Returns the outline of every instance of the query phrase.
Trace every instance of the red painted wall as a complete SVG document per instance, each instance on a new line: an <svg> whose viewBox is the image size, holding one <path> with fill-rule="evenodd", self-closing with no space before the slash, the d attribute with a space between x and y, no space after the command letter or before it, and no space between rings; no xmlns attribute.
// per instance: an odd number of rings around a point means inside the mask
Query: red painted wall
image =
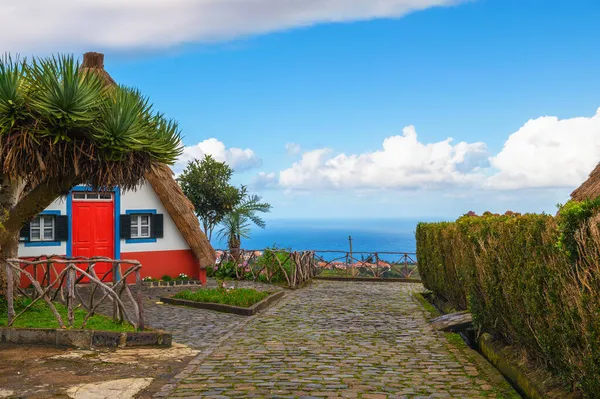
<svg viewBox="0 0 600 399"><path fill-rule="evenodd" d="M194 256L191 250L174 250L170 251L136 252L121 253L120 259L138 260L142 265L141 274L142 278L149 276L153 278L160 279L165 275L172 277L176 277L181 273L187 274L190 278L200 280L204 286L206 283L206 269L200 269L198 261ZM46 268L38 265L36 273L37 280L41 282ZM21 278L21 287L27 287L31 283L22 273ZM135 275L133 274L128 277L127 282L131 284L135 283ZM58 274L64 269L64 265L55 265ZM29 266L25 269L33 275L33 266ZM122 265L123 273L127 270L127 265ZM54 273L52 273L52 280L56 279Z"/></svg>
<svg viewBox="0 0 600 399"><path fill-rule="evenodd" d="M156 279L160 279L165 275L172 277L177 277L180 273L184 273L193 279L197 279L201 278L199 264L191 250L173 250L171 251L135 252L125 253L121 253L120 259L130 259L139 261L142 265L141 274L142 278L148 276ZM128 283L134 283L135 279L132 275L128 279Z"/></svg>

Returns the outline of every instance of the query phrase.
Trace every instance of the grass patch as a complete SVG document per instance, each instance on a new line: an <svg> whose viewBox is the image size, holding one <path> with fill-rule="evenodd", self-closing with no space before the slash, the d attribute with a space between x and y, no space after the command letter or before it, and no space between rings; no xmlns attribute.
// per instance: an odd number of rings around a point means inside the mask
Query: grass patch
<svg viewBox="0 0 600 399"><path fill-rule="evenodd" d="M269 296L272 292L258 291L253 289L243 288L239 288L228 290L218 288L216 289L203 289L182 291L176 294L174 298L198 302L223 304L248 308Z"/></svg>
<svg viewBox="0 0 600 399"><path fill-rule="evenodd" d="M440 316L441 314L437 308L429 301L428 301L422 293L413 293L413 297L421 304L430 315L432 318Z"/></svg>
<svg viewBox="0 0 600 399"><path fill-rule="evenodd" d="M40 300L22 315L13 323L12 327L19 328L60 328L60 327L51 310L43 300ZM85 329L94 330L116 331L121 332L135 331L134 327L130 324L126 322L122 323L116 323L110 318L106 316L97 314L88 319ZM85 309L78 308L74 310L74 325L73 329L80 329L87 312ZM6 300L0 299L0 326L7 326L8 322L7 317L7 304ZM28 305L33 301L27 298L16 298L14 305L16 314L18 314ZM67 313L67 308L59 303L54 303L65 324L68 322Z"/></svg>

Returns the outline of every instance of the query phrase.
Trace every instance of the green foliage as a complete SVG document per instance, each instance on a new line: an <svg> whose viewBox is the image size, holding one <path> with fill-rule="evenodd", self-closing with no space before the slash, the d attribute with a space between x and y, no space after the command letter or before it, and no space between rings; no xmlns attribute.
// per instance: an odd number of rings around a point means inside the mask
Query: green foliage
<svg viewBox="0 0 600 399"><path fill-rule="evenodd" d="M223 162L219 162L209 155L207 155L201 160L196 160L190 161L184 171L178 179L183 191L187 197L195 207L196 215L201 219L205 233L210 239L215 226L222 221L225 216L240 202L240 191L229 183L233 173L233 169Z"/></svg>
<svg viewBox="0 0 600 399"><path fill-rule="evenodd" d="M262 201L261 197L257 195L249 195L246 186L242 186L239 192L239 203L229 212L225 216L221 222L221 228L218 232L219 239L226 240L231 250L239 249L241 245L241 238L249 238L251 222L260 227L265 229L266 223L258 214L270 212L271 205Z"/></svg>
<svg viewBox="0 0 600 399"><path fill-rule="evenodd" d="M13 322L13 326L19 328L60 328L50 308L42 301L39 301ZM115 323L111 318L101 315L95 315L89 318L85 328L87 329L113 331L135 331L134 327L128 323ZM74 310L74 329L80 328L87 313L84 309L78 308ZM16 297L14 304L15 310L18 315L25 307L31 303L31 299L20 297ZM0 326L7 326L7 304L6 300L0 299ZM67 319L67 308L60 303L53 303L64 321L64 323Z"/></svg>
<svg viewBox="0 0 600 399"><path fill-rule="evenodd" d="M171 276L167 275L163 275L161 278L162 281L167 282L173 281L173 278Z"/></svg>
<svg viewBox="0 0 600 399"><path fill-rule="evenodd" d="M600 209L600 197L592 200L587 200L580 202L574 201L570 201L564 205L559 205L559 211L557 219L561 233L557 245L562 250L575 262L578 256L578 250L575 235L585 222Z"/></svg>
<svg viewBox="0 0 600 399"><path fill-rule="evenodd" d="M278 248L275 244L273 247L266 249L263 253L256 261L255 268L259 270L264 270L263 279L273 283L282 283L287 281L285 275L286 272L289 277L290 276L295 266L290 256L291 249ZM285 271L285 274L282 269L282 267Z"/></svg>
<svg viewBox="0 0 600 399"><path fill-rule="evenodd" d="M197 302L214 303L224 304L241 307L249 307L259 302L271 294L269 292L259 291L252 289L242 288L238 288L226 290L221 288L215 289L201 289L193 291L183 291L178 293L173 297L180 299L188 300Z"/></svg>
<svg viewBox="0 0 600 399"><path fill-rule="evenodd" d="M236 273L235 269L236 267L236 263L232 261L229 261L221 263L220 267L213 272L213 277L220 280L229 279L236 279Z"/></svg>
<svg viewBox="0 0 600 399"><path fill-rule="evenodd" d="M532 359L547 367L570 385L579 387L591 398L600 388L600 325L600 263L600 230L598 224L600 217L595 215L597 203L592 201L588 203L571 203L564 207L557 218L547 215L519 215L510 213L503 215L465 216L452 223L419 224L417 231L417 254L419 271L426 287L439 295L472 312L476 328L490 333L525 350Z"/></svg>
<svg viewBox="0 0 600 399"><path fill-rule="evenodd" d="M85 155L94 158L108 160L124 160L133 153L142 153L157 162L172 164L182 152L178 127L175 122L164 118L161 114L154 112L149 100L137 90L107 85L103 76L98 73L82 69L72 56L53 56L49 58L35 58L29 63L6 56L0 59L0 135L27 133L34 141L46 136L53 142L80 142L86 140L98 149L98 153ZM21 173L31 172L24 169Z"/></svg>

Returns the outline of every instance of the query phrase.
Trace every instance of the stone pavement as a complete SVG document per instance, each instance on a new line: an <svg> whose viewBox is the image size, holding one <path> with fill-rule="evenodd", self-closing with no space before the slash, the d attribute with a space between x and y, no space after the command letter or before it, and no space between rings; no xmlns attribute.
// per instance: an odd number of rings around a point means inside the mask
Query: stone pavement
<svg viewBox="0 0 600 399"><path fill-rule="evenodd" d="M219 338L239 325L241 321L246 321L246 316L242 316L226 313L217 312L208 310L157 304L160 297L171 296L180 291L190 289L194 290L199 287L181 286L167 288L163 287L151 288L145 287L143 292L145 316L145 322L150 327L172 332L174 341L188 346L195 349L201 349L213 346L218 342ZM264 284L247 281L229 282L229 284L261 290L274 290L271 285ZM215 280L208 280L208 288L216 287Z"/></svg>
<svg viewBox="0 0 600 399"><path fill-rule="evenodd" d="M454 336L435 331L427 321L427 315L421 304L412 297L412 292L423 289L420 285L399 283L318 282L307 288L289 293L279 304L261 314L240 322L227 334L220 336L213 347L207 348L179 375L162 389L155 397L184 398L356 398L373 399L396 398L515 398L519 397L502 378Z"/></svg>

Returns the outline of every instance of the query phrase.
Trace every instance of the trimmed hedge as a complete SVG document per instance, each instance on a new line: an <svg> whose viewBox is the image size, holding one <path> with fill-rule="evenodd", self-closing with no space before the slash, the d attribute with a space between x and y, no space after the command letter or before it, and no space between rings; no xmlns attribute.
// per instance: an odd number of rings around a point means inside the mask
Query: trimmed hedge
<svg viewBox="0 0 600 399"><path fill-rule="evenodd" d="M510 213L504 215L464 216L452 223L419 224L416 232L418 265L421 278L427 288L463 309L467 308L472 312L475 326L481 332L485 331L525 350L531 358L561 377L567 385L581 390L587 397L597 397L600 387L600 217L593 215L599 203L591 201L583 203L571 203L564 207L557 217L533 214L521 215Z"/></svg>

